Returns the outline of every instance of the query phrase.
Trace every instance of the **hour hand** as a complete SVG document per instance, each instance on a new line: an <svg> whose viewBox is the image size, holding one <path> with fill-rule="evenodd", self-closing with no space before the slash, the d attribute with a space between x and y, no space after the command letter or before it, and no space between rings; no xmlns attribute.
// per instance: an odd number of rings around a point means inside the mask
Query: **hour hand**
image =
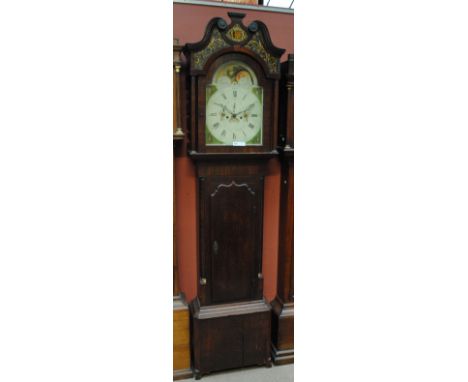
<svg viewBox="0 0 468 382"><path fill-rule="evenodd" d="M219 103L216 103L215 101L214 105L218 106L223 108L223 112L226 108L226 106Z"/></svg>
<svg viewBox="0 0 468 382"><path fill-rule="evenodd" d="M223 108L223 111L226 111L231 114L235 114L233 112L228 109L225 105L218 103L213 103L216 105Z"/></svg>
<svg viewBox="0 0 468 382"><path fill-rule="evenodd" d="M234 115L234 112L229 109L226 107L225 108L230 114Z"/></svg>

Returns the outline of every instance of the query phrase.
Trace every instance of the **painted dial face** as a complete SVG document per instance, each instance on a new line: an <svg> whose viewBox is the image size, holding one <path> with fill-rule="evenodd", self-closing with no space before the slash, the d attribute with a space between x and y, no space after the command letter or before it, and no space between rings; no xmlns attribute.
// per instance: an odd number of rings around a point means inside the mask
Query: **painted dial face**
<svg viewBox="0 0 468 382"><path fill-rule="evenodd" d="M261 140L262 118L262 106L261 102L253 90L234 85L224 89L216 91L210 98L207 105L206 112L206 121L207 129L212 136L212 140L214 144L233 145L261 144Z"/></svg>
<svg viewBox="0 0 468 382"><path fill-rule="evenodd" d="M246 146L262 144L263 110L263 89L257 85L257 81L254 72L242 62L234 61L221 66L215 74L213 83L207 86L206 125L206 145Z"/></svg>

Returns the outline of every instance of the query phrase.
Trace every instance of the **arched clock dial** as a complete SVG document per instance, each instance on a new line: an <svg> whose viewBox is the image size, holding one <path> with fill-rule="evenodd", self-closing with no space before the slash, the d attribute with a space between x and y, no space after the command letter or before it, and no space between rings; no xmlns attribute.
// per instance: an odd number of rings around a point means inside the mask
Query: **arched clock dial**
<svg viewBox="0 0 468 382"><path fill-rule="evenodd" d="M258 85L254 72L245 64L237 61L233 61L221 66L215 73L213 83L207 86L206 125L206 145L213 145L249 146L262 145L263 121L263 89Z"/></svg>

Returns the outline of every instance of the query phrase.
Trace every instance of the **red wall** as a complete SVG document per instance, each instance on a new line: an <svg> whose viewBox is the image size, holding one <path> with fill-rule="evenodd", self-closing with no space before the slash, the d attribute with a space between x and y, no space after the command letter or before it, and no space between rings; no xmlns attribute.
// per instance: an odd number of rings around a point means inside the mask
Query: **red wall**
<svg viewBox="0 0 468 382"><path fill-rule="evenodd" d="M176 203L176 247L178 259L180 288L185 295L187 301L191 301L196 295L197 285L197 263L196 259L197 251L196 184L195 169L191 160L187 157L184 142L183 147L178 149L174 160L175 171ZM244 23L248 24L255 20L261 20L267 25L273 44L286 50L282 60L286 58L288 53L293 53L293 15L291 14L206 6L181 4L173 3L173 37L178 38L180 44L198 42L203 36L206 25L212 17L222 17L229 22L227 12L232 11L245 13ZM278 247L280 184L280 165L277 159L272 159L269 163L267 175L265 179L264 198L264 228L263 251L264 296L271 301L275 297L276 291Z"/></svg>

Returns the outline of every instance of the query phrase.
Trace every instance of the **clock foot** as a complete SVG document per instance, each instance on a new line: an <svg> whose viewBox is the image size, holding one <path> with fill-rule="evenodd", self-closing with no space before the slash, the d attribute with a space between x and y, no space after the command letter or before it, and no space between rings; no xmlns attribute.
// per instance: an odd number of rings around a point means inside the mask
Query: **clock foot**
<svg viewBox="0 0 468 382"><path fill-rule="evenodd" d="M202 374L199 370L195 369L194 372L195 380L200 380L202 378Z"/></svg>

